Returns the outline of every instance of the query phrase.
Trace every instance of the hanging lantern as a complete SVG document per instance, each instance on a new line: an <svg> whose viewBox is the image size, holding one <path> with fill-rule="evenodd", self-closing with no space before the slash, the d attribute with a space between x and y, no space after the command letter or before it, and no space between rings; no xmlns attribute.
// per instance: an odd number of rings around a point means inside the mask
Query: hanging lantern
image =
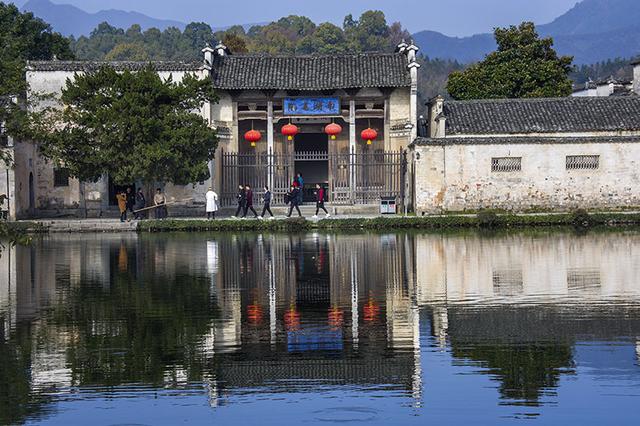
<svg viewBox="0 0 640 426"><path fill-rule="evenodd" d="M256 142L260 141L261 137L261 133L259 131L255 130L251 130L247 131L244 136L244 137L246 141L250 142L251 146L254 147L256 146Z"/></svg>
<svg viewBox="0 0 640 426"><path fill-rule="evenodd" d="M324 129L326 134L329 135L331 140L335 140L337 135L341 133L342 129L343 128L339 125L335 123L329 123Z"/></svg>
<svg viewBox="0 0 640 426"><path fill-rule="evenodd" d="M363 309L364 315L364 321L371 322L375 321L380 312L380 308L376 302L370 297L368 301L365 305Z"/></svg>
<svg viewBox="0 0 640 426"><path fill-rule="evenodd" d="M261 307L256 303L247 306L247 317L249 321L250 324L254 325L258 325L261 323L263 316L263 311Z"/></svg>
<svg viewBox="0 0 640 426"><path fill-rule="evenodd" d="M285 327L287 331L295 331L299 330L300 326L300 313L296 310L295 305L291 305L289 309L285 312L284 317L284 321Z"/></svg>
<svg viewBox="0 0 640 426"><path fill-rule="evenodd" d="M281 128L281 133L285 136L287 136L287 140L291 141L292 139L293 141L294 136L299 133L299 130L297 126L290 123L285 125Z"/></svg>
<svg viewBox="0 0 640 426"><path fill-rule="evenodd" d="M331 330L337 330L341 328L343 324L344 320L344 316L343 312L340 308L334 307L329 309L328 316L328 323Z"/></svg>
<svg viewBox="0 0 640 426"><path fill-rule="evenodd" d="M373 140L374 140L378 137L377 131L369 127L370 128L364 129L361 133L361 138L366 141L367 145L371 145Z"/></svg>

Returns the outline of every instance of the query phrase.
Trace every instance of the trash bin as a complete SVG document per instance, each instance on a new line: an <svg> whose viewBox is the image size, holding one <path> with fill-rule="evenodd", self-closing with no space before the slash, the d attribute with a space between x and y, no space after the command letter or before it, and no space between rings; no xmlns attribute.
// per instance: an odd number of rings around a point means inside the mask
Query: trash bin
<svg viewBox="0 0 640 426"><path fill-rule="evenodd" d="M380 202L380 213L383 214L396 214L396 197L381 197Z"/></svg>

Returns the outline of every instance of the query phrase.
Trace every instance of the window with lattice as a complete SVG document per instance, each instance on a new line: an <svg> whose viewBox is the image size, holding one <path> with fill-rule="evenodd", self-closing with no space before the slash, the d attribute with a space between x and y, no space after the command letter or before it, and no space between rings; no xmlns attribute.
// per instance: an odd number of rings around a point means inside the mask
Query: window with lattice
<svg viewBox="0 0 640 426"><path fill-rule="evenodd" d="M498 157L496 158L492 158L491 163L491 168L492 172L518 172L522 170L522 157Z"/></svg>
<svg viewBox="0 0 640 426"><path fill-rule="evenodd" d="M54 170L54 187L65 187L69 186L69 181L70 175L68 169L63 168L59 168Z"/></svg>
<svg viewBox="0 0 640 426"><path fill-rule="evenodd" d="M570 156L566 156L566 170L595 170L599 168L599 163L600 155L572 155Z"/></svg>

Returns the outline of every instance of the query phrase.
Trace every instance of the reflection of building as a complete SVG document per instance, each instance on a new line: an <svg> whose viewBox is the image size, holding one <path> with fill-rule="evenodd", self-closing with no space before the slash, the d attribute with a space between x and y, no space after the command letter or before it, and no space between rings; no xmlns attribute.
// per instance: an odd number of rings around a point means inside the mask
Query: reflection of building
<svg viewBox="0 0 640 426"><path fill-rule="evenodd" d="M414 291L410 274L412 245L407 237L394 235L372 236L333 236L313 234L305 236L236 236L219 239L220 252L227 255L220 258L217 294L223 318L214 322L218 360L215 378L227 388L268 385L281 380L312 380L332 383L393 384L419 395L420 381L415 379L419 366L418 348L419 322L417 308L411 297ZM225 330L234 330L221 337Z"/></svg>
<svg viewBox="0 0 640 426"><path fill-rule="evenodd" d="M256 234L246 233L179 236L157 235L53 236L34 243L33 247L15 247L0 258L0 273L10 278L8 286L1 287L0 306L6 344L30 342L30 385L43 389L139 383L178 388L200 381L207 383L210 403L215 406L240 392L307 392L322 386L354 385L395 390L420 404L422 389L422 361L436 350L441 357L451 356L453 365L479 365L498 380L501 396L535 406L544 390L557 387L562 374L574 371L575 350L589 357L588 349L578 343L590 339L608 341L628 337L623 350L633 353L640 330L638 271L640 248L633 233L573 235L557 233L521 234L487 237L465 232L457 235L369 234ZM603 371L606 367L596 359L593 365Z"/></svg>
<svg viewBox="0 0 640 426"><path fill-rule="evenodd" d="M421 303L441 302L452 303L469 300L497 303L544 302L583 303L621 296L640 300L640 289L635 279L640 271L640 251L639 238L632 234L621 234L612 239L610 235L590 234L579 238L565 234L552 234L535 238L522 235L486 238L472 234L458 237L446 237L430 235L416 237L417 281Z"/></svg>
<svg viewBox="0 0 640 426"><path fill-rule="evenodd" d="M589 367L600 374L608 374L608 359L597 355L602 348L596 344L581 344L586 340L609 342L624 336L633 338L640 333L640 286L637 281L640 256L639 236L635 234L590 234L583 236L550 232L532 236L527 234L485 237L472 233L457 235L422 235L416 237L416 276L419 301L431 318L432 333L442 348L448 347L457 363L484 366L486 373L498 378L500 395L518 405L538 406L542 396L559 386L561 375L575 372L574 351L591 359ZM628 343L617 344L615 352L622 353L629 348ZM615 350L606 348L608 354Z"/></svg>

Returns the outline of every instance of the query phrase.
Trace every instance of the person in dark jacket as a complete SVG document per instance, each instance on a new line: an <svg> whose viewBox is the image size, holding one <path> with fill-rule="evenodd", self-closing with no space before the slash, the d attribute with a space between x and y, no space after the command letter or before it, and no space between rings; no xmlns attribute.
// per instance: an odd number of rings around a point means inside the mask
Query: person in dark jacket
<svg viewBox="0 0 640 426"><path fill-rule="evenodd" d="M263 218L264 218L266 212L268 212L272 218L274 216L270 208L271 198L272 200L272 194L267 185L264 186L263 202L264 204L261 216L262 219Z"/></svg>
<svg viewBox="0 0 640 426"><path fill-rule="evenodd" d="M235 215L232 217L237 217L243 211L246 204L246 193L245 188L243 185L239 185L238 190L237 197L236 195L238 206Z"/></svg>
<svg viewBox="0 0 640 426"><path fill-rule="evenodd" d="M320 209L324 210L326 217L330 216L324 205L325 195L325 190L320 184L316 184L316 193L315 191L316 199L316 211L314 217L315 218L318 214Z"/></svg>
<svg viewBox="0 0 640 426"><path fill-rule="evenodd" d="M301 211L300 211L299 207L300 193L300 189L292 185L290 189L288 194L288 198L290 206L289 211L287 217L291 217L294 208L296 209L300 217L302 217Z"/></svg>
<svg viewBox="0 0 640 426"><path fill-rule="evenodd" d="M126 198L127 196L126 204L127 210L135 217L134 211L135 201L135 194L132 188L130 187L129 186L126 190Z"/></svg>
<svg viewBox="0 0 640 426"><path fill-rule="evenodd" d="M135 200L134 209L135 210L139 212L135 213L135 219L139 220L144 218L144 212L140 212L138 211L145 208L146 206L146 199L143 192L142 188L139 188L135 196Z"/></svg>
<svg viewBox="0 0 640 426"><path fill-rule="evenodd" d="M253 206L253 193L251 187L247 184L245 187L245 203L244 212L242 217L245 218L248 212L248 210L251 210L254 215L254 218L258 218L258 215Z"/></svg>

